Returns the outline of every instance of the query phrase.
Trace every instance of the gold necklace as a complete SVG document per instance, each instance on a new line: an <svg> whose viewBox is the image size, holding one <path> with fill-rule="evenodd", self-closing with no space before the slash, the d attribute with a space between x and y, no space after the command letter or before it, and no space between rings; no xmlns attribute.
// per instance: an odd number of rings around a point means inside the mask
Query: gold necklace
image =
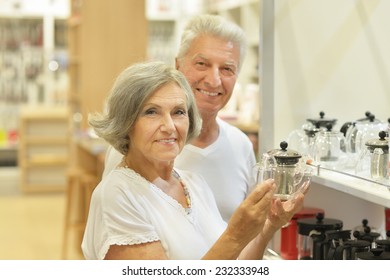
<svg viewBox="0 0 390 280"><path fill-rule="evenodd" d="M191 211L191 200L188 188L184 182L181 177L177 172L177 171L173 169L172 171L172 175L177 179L178 179L181 186L182 186L186 201L187 205L187 206L185 209L187 214L189 214ZM128 165L124 156L123 159L123 164L125 168L130 169L131 169Z"/></svg>

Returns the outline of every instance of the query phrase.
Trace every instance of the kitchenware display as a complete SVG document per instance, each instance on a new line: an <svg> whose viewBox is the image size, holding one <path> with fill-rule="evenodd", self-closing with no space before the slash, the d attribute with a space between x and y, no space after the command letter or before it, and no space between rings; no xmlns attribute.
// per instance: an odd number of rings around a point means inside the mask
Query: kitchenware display
<svg viewBox="0 0 390 280"><path fill-rule="evenodd" d="M370 247L375 247L375 243L376 241L381 235L377 230L377 229L368 225L368 220L363 218L362 223L362 224L354 228L353 232L353 236L358 240L364 240L370 242Z"/></svg>
<svg viewBox="0 0 390 280"><path fill-rule="evenodd" d="M303 260L308 259L319 260L323 260L327 258L329 247L329 241L326 237L326 232L333 230L341 230L343 226L342 220L325 218L323 213L318 213L315 218L305 218L297 220L298 230L298 258Z"/></svg>
<svg viewBox="0 0 390 280"><path fill-rule="evenodd" d="M353 122L350 122L350 121L343 124L340 129L340 133L341 131L346 138L348 133L348 132L353 129L356 123L357 122L361 122L370 120L369 119L369 115L370 117L371 113L370 111L366 111L365 113L365 117L363 118L361 118Z"/></svg>
<svg viewBox="0 0 390 280"><path fill-rule="evenodd" d="M383 249L379 248L372 248L370 251L366 252L361 252L356 254L357 259L360 260L390 260L390 252L385 252Z"/></svg>
<svg viewBox="0 0 390 280"><path fill-rule="evenodd" d="M385 131L378 132L379 138L371 139L367 140L365 144L365 148L361 150L355 168L355 173L360 176L370 178L377 181L386 181L389 177L388 173L389 165L388 167L389 157L389 141L387 137Z"/></svg>
<svg viewBox="0 0 390 280"><path fill-rule="evenodd" d="M325 118L325 114L322 110L319 114L321 116L318 118L309 118L306 120L315 126L313 127L322 128L326 128L329 124L333 126L332 127L336 125L337 119L331 118Z"/></svg>
<svg viewBox="0 0 390 280"><path fill-rule="evenodd" d="M387 124L375 118L375 114L370 114L367 119L363 119L355 122L348 130L346 134L346 150L349 158L349 162L348 166L352 168L356 166L358 159L360 151L365 148L365 143L366 145L367 140L377 137L378 133L383 130L387 130Z"/></svg>
<svg viewBox="0 0 390 280"><path fill-rule="evenodd" d="M388 123L387 134L387 138L389 142L389 147L390 145L390 118L388 118ZM390 178L390 158L389 156L388 163L388 178Z"/></svg>
<svg viewBox="0 0 390 280"><path fill-rule="evenodd" d="M298 231L297 220L305 218L315 218L318 213L324 214L324 210L319 208L304 207L302 210L295 214L291 220L288 225L281 228L281 235L280 254L283 259L288 260L298 260L298 250L297 246L298 238L298 234L297 236Z"/></svg>
<svg viewBox="0 0 390 280"><path fill-rule="evenodd" d="M390 252L390 230L389 230L387 231L386 232L386 239L378 239L375 241L377 249L378 248L380 248L387 252Z"/></svg>
<svg viewBox="0 0 390 280"><path fill-rule="evenodd" d="M349 247L346 243L350 238L351 234L351 230L330 230L325 232L326 240L328 240L328 249L326 257L326 259L330 260L337 259L339 260L346 259L350 258L349 249L348 251Z"/></svg>
<svg viewBox="0 0 390 280"><path fill-rule="evenodd" d="M332 169L341 169L345 167L347 163L348 159L347 155L345 151L345 138L341 132L332 130L332 125L328 124L325 130L318 132L316 136L313 151L314 158L314 163L321 166Z"/></svg>
<svg viewBox="0 0 390 280"><path fill-rule="evenodd" d="M357 258L357 254L363 252L368 252L371 248L371 244L369 241L357 239L355 235L356 232L352 235L356 238L352 240L348 240L344 242L343 248L338 249L336 253L335 254L335 259L344 260L348 260L348 259L352 260L356 260Z"/></svg>
<svg viewBox="0 0 390 280"><path fill-rule="evenodd" d="M303 124L300 129L296 129L289 133L287 140L288 144L289 142L290 147L296 150L303 155L307 156L311 158L313 157L313 148L315 140L315 137L319 131L326 129L326 126L329 124L335 125L337 120L335 119L325 118L325 113L321 110L319 118L308 118L306 123Z"/></svg>
<svg viewBox="0 0 390 280"><path fill-rule="evenodd" d="M274 178L277 188L274 195L282 200L289 200L303 182L310 181L311 177L311 167L307 166L305 161L301 154L294 150L287 150L288 143L284 141L280 143L280 149L270 150L262 156L257 164L257 182L260 183L270 178Z"/></svg>

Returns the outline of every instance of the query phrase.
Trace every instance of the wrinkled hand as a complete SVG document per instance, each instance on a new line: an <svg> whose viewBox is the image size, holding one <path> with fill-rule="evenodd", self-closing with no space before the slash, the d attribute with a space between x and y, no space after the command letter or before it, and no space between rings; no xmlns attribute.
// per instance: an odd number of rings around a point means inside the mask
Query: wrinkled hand
<svg viewBox="0 0 390 280"><path fill-rule="evenodd" d="M272 203L266 223L265 230L269 229L275 231L279 229L288 223L292 218L295 214L303 208L304 198L309 189L310 182L305 182L293 196L291 199L282 202L280 199L273 199Z"/></svg>
<svg viewBox="0 0 390 280"><path fill-rule="evenodd" d="M275 191L276 186L273 179L269 179L258 185L240 205L230 219L227 229L232 239L236 240L242 244L246 244L262 231L264 224L267 219L272 206L273 195Z"/></svg>

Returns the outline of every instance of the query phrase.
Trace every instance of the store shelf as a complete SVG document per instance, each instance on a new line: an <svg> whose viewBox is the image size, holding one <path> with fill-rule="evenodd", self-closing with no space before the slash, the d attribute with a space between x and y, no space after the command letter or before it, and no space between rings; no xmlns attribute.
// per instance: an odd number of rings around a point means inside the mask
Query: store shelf
<svg viewBox="0 0 390 280"><path fill-rule="evenodd" d="M66 165L68 161L68 157L66 156L62 156L60 157L56 155L41 155L39 156L33 157L25 161L23 164L24 165L28 167L39 166L45 166Z"/></svg>
<svg viewBox="0 0 390 280"><path fill-rule="evenodd" d="M20 133L19 154L18 158L21 176L20 181L20 186L23 192L62 191L66 188L66 172L70 158L69 156L70 136L70 113L68 107L52 107L44 106L32 107L22 107L20 114L19 135Z"/></svg>
<svg viewBox="0 0 390 280"><path fill-rule="evenodd" d="M343 192L355 197L380 205L385 207L390 208L390 183L381 183L372 181L368 179L362 178L352 175L346 173L323 169L324 168L319 168L317 174L312 179L313 182L335 190Z"/></svg>
<svg viewBox="0 0 390 280"><path fill-rule="evenodd" d="M30 145L44 145L48 144L50 145L61 144L65 144L68 142L67 139L63 138L64 137L59 138L58 136L35 136L27 139L26 138L26 143Z"/></svg>

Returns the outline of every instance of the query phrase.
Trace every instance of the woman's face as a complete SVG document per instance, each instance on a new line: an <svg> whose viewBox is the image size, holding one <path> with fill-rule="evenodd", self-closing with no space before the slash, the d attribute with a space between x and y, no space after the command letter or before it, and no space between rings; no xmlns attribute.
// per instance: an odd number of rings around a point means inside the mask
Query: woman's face
<svg viewBox="0 0 390 280"><path fill-rule="evenodd" d="M185 144L189 127L189 123L188 110L186 104L186 97L183 89L173 82L163 86L154 93L145 103L141 109L133 128L129 134L131 141L129 151L132 157L139 157L139 159L155 162L156 161L173 161L183 148Z"/></svg>

